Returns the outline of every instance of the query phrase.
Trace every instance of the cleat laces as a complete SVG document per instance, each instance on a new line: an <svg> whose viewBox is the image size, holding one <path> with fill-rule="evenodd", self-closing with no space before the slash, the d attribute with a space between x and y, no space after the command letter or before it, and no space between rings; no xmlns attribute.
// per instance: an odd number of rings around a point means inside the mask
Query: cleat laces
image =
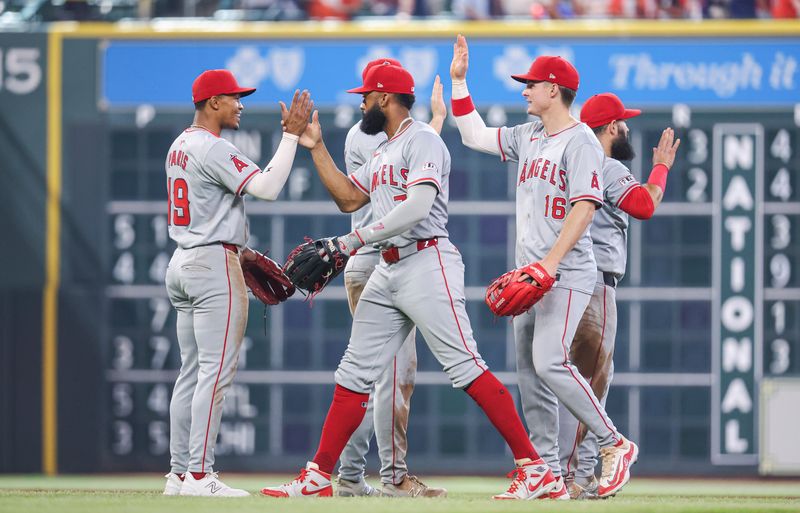
<svg viewBox="0 0 800 513"><path fill-rule="evenodd" d="M517 468L512 471L508 473L506 477L514 479L513 480L506 493L514 494L521 484L525 485L524 482L527 478L527 474L523 468Z"/></svg>
<svg viewBox="0 0 800 513"><path fill-rule="evenodd" d="M300 484L304 482L307 475L308 474L308 470L306 468L302 468L304 469L301 469L300 473L297 478L296 478L289 484Z"/></svg>
<svg viewBox="0 0 800 513"><path fill-rule="evenodd" d="M610 479L611 479L616 469L614 467L615 458L614 451L611 449L605 448L600 451L603 452L602 457L602 469L601 480L605 482Z"/></svg>

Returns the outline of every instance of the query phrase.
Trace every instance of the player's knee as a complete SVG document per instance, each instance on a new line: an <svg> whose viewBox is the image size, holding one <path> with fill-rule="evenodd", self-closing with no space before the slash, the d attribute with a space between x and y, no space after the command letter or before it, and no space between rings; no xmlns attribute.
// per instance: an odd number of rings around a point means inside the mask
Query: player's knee
<svg viewBox="0 0 800 513"><path fill-rule="evenodd" d="M371 393L374 383L374 379L370 379L365 373L361 372L348 361L343 360L340 364L335 373L335 383L354 392L361 393Z"/></svg>
<svg viewBox="0 0 800 513"><path fill-rule="evenodd" d="M551 382L555 380L559 373L564 372L565 368L563 357L559 359L548 356L543 356L538 359L534 353L533 365L536 373L548 386L551 386Z"/></svg>
<svg viewBox="0 0 800 513"><path fill-rule="evenodd" d="M465 388L483 374L488 368L481 359L477 358L462 362L445 369L446 372L452 383L454 388Z"/></svg>

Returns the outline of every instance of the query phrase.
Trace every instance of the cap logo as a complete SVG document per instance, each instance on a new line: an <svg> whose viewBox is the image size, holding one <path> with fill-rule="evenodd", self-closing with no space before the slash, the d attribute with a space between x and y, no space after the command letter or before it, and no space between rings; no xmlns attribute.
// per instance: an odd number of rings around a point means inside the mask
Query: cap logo
<svg viewBox="0 0 800 513"><path fill-rule="evenodd" d="M554 79L557 77L552 73L550 73L549 76L550 79Z"/></svg>
<svg viewBox="0 0 800 513"><path fill-rule="evenodd" d="M415 89L413 85L411 88L411 91L413 94Z"/></svg>
<svg viewBox="0 0 800 513"><path fill-rule="evenodd" d="M382 83L378 82L377 85L378 88L382 88L385 86Z"/></svg>

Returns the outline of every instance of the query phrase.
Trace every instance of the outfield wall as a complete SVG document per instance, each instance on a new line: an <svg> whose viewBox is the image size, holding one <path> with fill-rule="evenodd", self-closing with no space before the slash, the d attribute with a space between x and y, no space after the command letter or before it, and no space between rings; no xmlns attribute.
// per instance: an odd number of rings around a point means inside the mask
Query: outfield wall
<svg viewBox="0 0 800 513"><path fill-rule="evenodd" d="M190 82L204 68L227 67L259 91L247 99L241 131L227 135L256 162L268 160L280 137L276 100L288 100L295 88L308 88L321 110L327 143L339 160L346 131L358 118L358 98L342 92L359 82L362 64L377 55L398 57L418 80L416 119L428 119L426 104L434 75L446 77L454 33L466 33L471 45L470 90L489 125L516 124L526 119L518 87L506 75L526 69L534 56L553 52L570 58L582 73L578 104L596 92L613 91L646 114L630 122L638 156L631 165L638 177L649 170L649 153L664 126L674 126L684 142L656 219L631 225L628 274L618 292L620 308L615 381L608 408L620 428L642 444L641 473L754 473L758 459L758 390L761 377L800 374L800 160L798 156L800 27L796 22L464 24L170 24L156 22L151 25L54 25L43 31L0 35L0 122L3 175L8 177L1 204L10 240L0 287L3 309L0 471L160 471L168 461L168 403L178 361L174 322L161 280L173 247L165 235L163 161L172 138L191 121ZM342 284L338 283L309 305L294 299L266 314L254 301L238 378L227 399L218 453L225 470L292 470L313 451L331 393L332 374L349 335L349 316ZM492 319L482 302L484 285L512 265L514 173L505 165L464 148L451 122L442 133L453 156L450 232L465 258L468 308L482 355L508 385L515 383L511 326ZM411 414L409 462L417 472L452 472L459 468L504 469L510 459L500 439L461 392L454 391L419 338L420 371ZM309 156L303 151L278 203L249 202L254 245L281 257L305 235L322 236L348 231L349 219L339 214L317 180ZM743 218L753 227L734 238L728 225ZM722 200L729 194L750 194L753 203ZM729 269L745 269L744 282Z"/></svg>

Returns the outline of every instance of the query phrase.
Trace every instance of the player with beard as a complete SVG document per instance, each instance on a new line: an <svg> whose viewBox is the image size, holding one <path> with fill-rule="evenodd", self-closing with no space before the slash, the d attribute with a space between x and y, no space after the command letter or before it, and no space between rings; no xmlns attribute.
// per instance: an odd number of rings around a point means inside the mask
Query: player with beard
<svg viewBox="0 0 800 513"><path fill-rule="evenodd" d="M631 160L636 156L629 139L629 130L625 120L639 115L642 111L635 109L626 109L620 99L611 92L592 96L584 105L579 118L592 129L600 142L607 157L603 165L604 203L594 216L591 228L593 248L598 270L597 279L591 300L581 319L570 349L570 359L591 386L596 396L604 406L613 371L613 354L617 325L616 286L625 274L626 264L628 215L644 220L651 217L662 199L668 173L674 162L680 139L675 140L673 129L667 128L663 131L657 147L653 149L653 167L646 184L641 185L622 162ZM570 497L574 499L596 498L598 483L594 473L598 454L597 438L570 413L564 405L559 404L559 450L560 464Z"/></svg>
<svg viewBox="0 0 800 513"><path fill-rule="evenodd" d="M363 132L384 131L387 137L360 168L347 177L339 171L325 146L316 110L299 144L310 149L319 176L342 212L352 212L371 202L373 210L373 223L328 241L339 246L339 253L349 254L365 245L380 244L381 260L370 277L355 309L350 341L335 374L334 397L325 420L317 453L293 482L263 488L261 494L271 497L324 497L332 495L331 473L347 441L362 422L373 384L386 369L415 325L453 384L474 400L509 446L516 464L512 486L494 499L532 499L551 491L555 485L555 477L531 443L508 390L491 372L480 355L467 314L464 286L464 266L460 253L450 241L447 229L451 155L436 130L409 117L414 100L414 80L407 70L393 65L374 66L364 77L363 86L347 91L362 95Z"/></svg>
<svg viewBox="0 0 800 513"><path fill-rule="evenodd" d="M412 329L387 370L376 381L363 422L350 438L341 455L335 490L336 496L446 497L446 489L429 486L409 472L406 456L408 449L408 424L417 371L416 329ZM345 171L349 174L355 172L369 160L379 146L387 140L387 135L382 130L375 134L376 126L381 127L384 116L376 116L372 109L366 123L369 135L363 131L361 119L347 132L344 148ZM355 311L365 287L381 259L380 250L368 244L348 259L344 272L344 282L351 314ZM431 108L432 116L429 124L439 134L448 111L441 97L442 86L437 74L434 84ZM370 443L374 433L380 461L381 488L373 488L364 479ZM373 223L372 207L369 203L351 214L351 230L363 229ZM384 65L403 66L392 58L378 58L367 63L362 72L362 81L373 67Z"/></svg>

